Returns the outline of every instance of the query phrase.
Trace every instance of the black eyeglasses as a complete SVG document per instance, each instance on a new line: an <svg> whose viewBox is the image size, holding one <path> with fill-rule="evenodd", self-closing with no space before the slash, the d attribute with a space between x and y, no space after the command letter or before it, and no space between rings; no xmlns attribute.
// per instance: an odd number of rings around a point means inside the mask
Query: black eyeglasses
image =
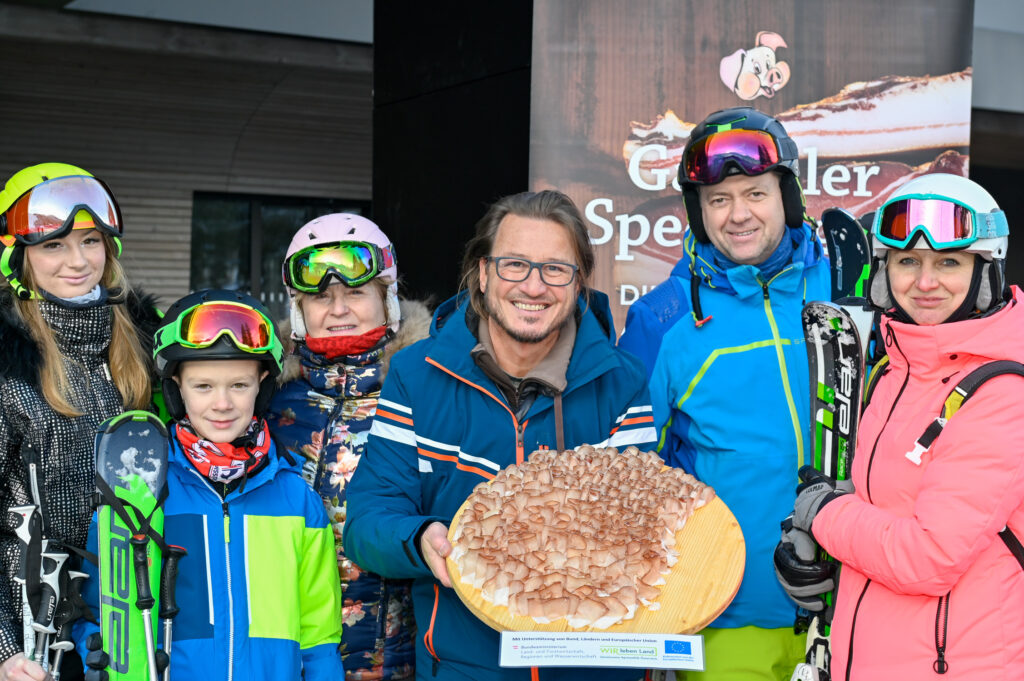
<svg viewBox="0 0 1024 681"><path fill-rule="evenodd" d="M486 259L494 263L498 275L501 279L511 282L521 282L526 280L535 268L540 272L541 279L546 285L559 287L568 285L572 283L579 268L575 265L561 262L548 262L540 263L517 257L498 257L488 256Z"/></svg>

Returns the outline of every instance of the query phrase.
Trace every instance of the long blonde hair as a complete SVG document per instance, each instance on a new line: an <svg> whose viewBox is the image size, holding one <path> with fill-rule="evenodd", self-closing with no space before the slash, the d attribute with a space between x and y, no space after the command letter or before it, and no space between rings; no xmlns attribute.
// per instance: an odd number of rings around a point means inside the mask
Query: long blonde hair
<svg viewBox="0 0 1024 681"><path fill-rule="evenodd" d="M108 349L108 360L112 379L121 395L124 409L142 409L148 406L152 398L149 366L150 362L140 343L135 326L123 304L111 305L113 311L110 343ZM56 412L68 417L82 416L82 412L67 399L70 385L64 366L64 357L59 349L52 329L43 318L36 301L13 296L15 312L25 324L31 336L38 344L42 358L42 366L39 378L43 397ZM109 292L119 288L125 297L130 290L126 274L115 254L115 246L110 237L103 235L106 257L102 284ZM21 278L28 289L34 289L31 269L23 253Z"/></svg>

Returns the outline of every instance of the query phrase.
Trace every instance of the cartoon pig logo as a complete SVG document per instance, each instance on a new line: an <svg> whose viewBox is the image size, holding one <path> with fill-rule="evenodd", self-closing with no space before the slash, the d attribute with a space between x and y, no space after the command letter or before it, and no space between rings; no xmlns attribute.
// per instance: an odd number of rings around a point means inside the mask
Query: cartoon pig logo
<svg viewBox="0 0 1024 681"><path fill-rule="evenodd" d="M778 47L788 47L782 37L774 32L760 31L755 38L756 46L748 50L741 49L723 58L720 63L720 76L724 84L732 90L743 100L753 100L760 96L770 98L790 80L790 66L784 61L777 61L775 52Z"/></svg>

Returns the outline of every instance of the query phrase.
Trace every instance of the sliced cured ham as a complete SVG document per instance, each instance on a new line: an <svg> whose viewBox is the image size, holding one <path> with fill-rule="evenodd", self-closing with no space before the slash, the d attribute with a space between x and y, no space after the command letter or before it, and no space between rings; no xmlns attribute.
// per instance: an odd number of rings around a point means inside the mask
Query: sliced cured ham
<svg viewBox="0 0 1024 681"><path fill-rule="evenodd" d="M509 467L473 491L454 534L452 558L457 563L462 581L475 587L489 604L506 607L513 616L528 617L542 624L564 619L574 628L604 629L634 616L641 607L656 609L661 586L678 556L672 547L691 513L715 498L713 490L680 470L666 468L658 455L631 447L621 451L583 446L573 451L535 451L524 464Z"/></svg>

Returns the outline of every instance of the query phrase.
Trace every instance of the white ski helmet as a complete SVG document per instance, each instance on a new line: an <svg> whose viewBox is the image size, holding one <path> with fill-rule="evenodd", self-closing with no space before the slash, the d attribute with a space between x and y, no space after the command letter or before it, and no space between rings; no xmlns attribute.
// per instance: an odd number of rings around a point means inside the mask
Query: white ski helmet
<svg viewBox="0 0 1024 681"><path fill-rule="evenodd" d="M335 213L318 217L301 227L293 237L282 265L282 278L291 298L290 304L291 336L293 340L304 341L306 334L306 328L301 311L295 300L297 290L292 276L295 256L312 247L327 247L346 244L366 244L372 252L372 269L368 273L369 279L353 285L345 280L339 272L329 269L320 285L322 290L335 279L348 286L361 286L373 279L380 278L387 286L385 310L387 326L396 333L400 322L400 313L397 289L398 273L394 247L387 235L372 221L357 214L345 213Z"/></svg>
<svg viewBox="0 0 1024 681"><path fill-rule="evenodd" d="M870 302L885 311L894 306L885 271L887 256L891 251L918 248L963 251L980 255L980 268L977 263L972 288L977 290L974 300L964 302L984 313L1000 306L1005 296L1004 272L1009 230L1005 215L991 195L979 185L963 176L944 173L929 173L906 182L876 211L871 231L871 242L874 259L871 278L868 286Z"/></svg>

